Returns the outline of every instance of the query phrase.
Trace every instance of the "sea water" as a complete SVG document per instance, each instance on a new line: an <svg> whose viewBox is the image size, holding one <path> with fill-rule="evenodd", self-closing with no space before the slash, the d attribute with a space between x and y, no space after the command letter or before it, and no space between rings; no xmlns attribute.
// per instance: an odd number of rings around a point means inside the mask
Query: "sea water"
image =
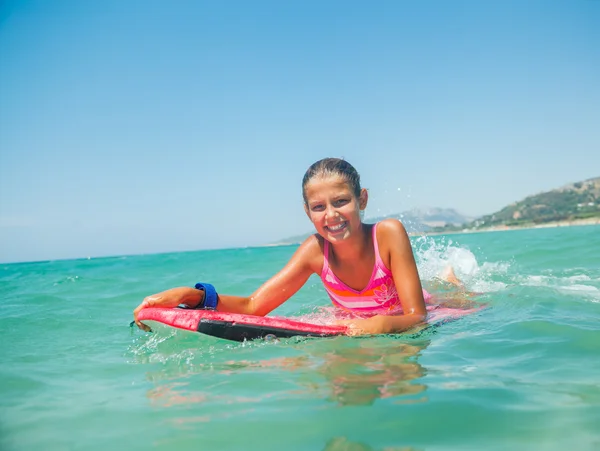
<svg viewBox="0 0 600 451"><path fill-rule="evenodd" d="M222 293L248 295L281 268L294 252L295 246L234 249L0 265L0 450L326 450L330 451L453 450L600 450L600 226L584 226L411 238L424 286L448 291L435 278L449 263L487 309L417 336L383 336L367 338L296 339L237 343L170 329L151 334L128 328L132 310L145 296L170 288L208 280ZM312 314L329 302L318 278L312 277L303 289L274 313L292 316Z"/></svg>

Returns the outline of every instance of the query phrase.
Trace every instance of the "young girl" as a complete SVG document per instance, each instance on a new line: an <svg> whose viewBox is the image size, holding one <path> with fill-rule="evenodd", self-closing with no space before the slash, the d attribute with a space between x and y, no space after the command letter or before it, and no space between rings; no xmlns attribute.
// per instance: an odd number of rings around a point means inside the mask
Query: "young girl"
<svg viewBox="0 0 600 451"><path fill-rule="evenodd" d="M361 212L367 207L368 191L361 187L359 174L351 164L342 159L326 158L311 165L304 176L302 184L305 211L317 232L303 242L283 269L248 297L217 295L212 285L199 283L196 288L184 287L175 288L147 297L134 311L135 322L141 329L150 330L137 319L138 312L145 307L158 307L171 308L183 304L193 308L214 308L218 311L264 316L275 309L297 292L314 272L319 275L335 307L355 313L354 318L337 322L349 326L352 335L395 333L409 329L425 320L427 314L425 301L432 297L422 288L408 235L402 223L395 219L386 219L376 224L364 224L361 219Z"/></svg>

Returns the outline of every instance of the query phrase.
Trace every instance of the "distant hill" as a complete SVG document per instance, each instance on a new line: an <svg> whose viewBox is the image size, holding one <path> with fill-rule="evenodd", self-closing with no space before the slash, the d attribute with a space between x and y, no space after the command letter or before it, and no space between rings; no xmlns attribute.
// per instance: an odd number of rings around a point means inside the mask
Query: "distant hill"
<svg viewBox="0 0 600 451"><path fill-rule="evenodd" d="M481 217L460 226L449 225L433 228L434 232L441 232L457 230L473 230L504 227L525 227L556 222L583 220L590 218L600 218L600 177L574 183L549 191L530 196L518 202L512 203L495 213Z"/></svg>
<svg viewBox="0 0 600 451"><path fill-rule="evenodd" d="M388 218L395 218L401 220L405 227L408 233L422 233L430 231L437 227L456 227L472 220L473 218L464 215L453 209L437 208L426 208L422 209L415 209L401 213L393 214L365 219L366 223L375 223ZM286 238L274 244L294 244L303 242L309 236L315 232L307 232L307 233Z"/></svg>
<svg viewBox="0 0 600 451"><path fill-rule="evenodd" d="M442 208L425 208L423 209L415 209L396 214L371 218L366 219L370 223L375 223L388 218L400 219L409 233L419 233L429 231L436 227L457 226L465 223L474 219L458 212L454 209Z"/></svg>

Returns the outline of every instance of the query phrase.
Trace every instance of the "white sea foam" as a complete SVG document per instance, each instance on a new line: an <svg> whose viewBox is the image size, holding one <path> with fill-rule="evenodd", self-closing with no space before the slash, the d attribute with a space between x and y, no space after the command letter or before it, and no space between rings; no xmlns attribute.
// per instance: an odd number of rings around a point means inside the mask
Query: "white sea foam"
<svg viewBox="0 0 600 451"><path fill-rule="evenodd" d="M577 282L575 281L589 281L593 280L587 275L583 274L581 275L572 276L565 279L571 281Z"/></svg>
<svg viewBox="0 0 600 451"><path fill-rule="evenodd" d="M486 293L491 292L500 291L506 288L507 286L505 283L497 281L483 280L475 280L470 283L469 288L471 291L479 293Z"/></svg>
<svg viewBox="0 0 600 451"><path fill-rule="evenodd" d="M518 281L521 285L539 287L545 287L553 289L561 293L574 296L595 302L600 302L600 288L597 286L600 281L592 278L584 274L566 277L541 275L530 275L519 279ZM580 282L589 282L584 284Z"/></svg>
<svg viewBox="0 0 600 451"><path fill-rule="evenodd" d="M539 275L529 275L518 279L518 282L524 285L535 286L562 287L570 287L579 285L579 282L599 283L600 281L593 279L586 275L581 275L566 277ZM582 286L588 286L587 284Z"/></svg>
<svg viewBox="0 0 600 451"><path fill-rule="evenodd" d="M584 293L594 295L600 294L600 290L596 287L587 285L576 284L568 286L562 286L558 287L559 291L568 293L569 292Z"/></svg>

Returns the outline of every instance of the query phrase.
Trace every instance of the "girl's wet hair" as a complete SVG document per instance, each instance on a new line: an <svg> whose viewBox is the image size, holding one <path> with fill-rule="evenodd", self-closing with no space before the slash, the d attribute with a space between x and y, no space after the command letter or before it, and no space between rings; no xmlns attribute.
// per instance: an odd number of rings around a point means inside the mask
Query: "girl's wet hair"
<svg viewBox="0 0 600 451"><path fill-rule="evenodd" d="M361 190L359 174L353 166L345 160L337 158L326 158L313 163L307 170L303 178L302 184L303 198L305 203L307 203L306 191L306 187L309 182L315 178L335 176L341 177L349 186L354 195L358 198L360 195Z"/></svg>

